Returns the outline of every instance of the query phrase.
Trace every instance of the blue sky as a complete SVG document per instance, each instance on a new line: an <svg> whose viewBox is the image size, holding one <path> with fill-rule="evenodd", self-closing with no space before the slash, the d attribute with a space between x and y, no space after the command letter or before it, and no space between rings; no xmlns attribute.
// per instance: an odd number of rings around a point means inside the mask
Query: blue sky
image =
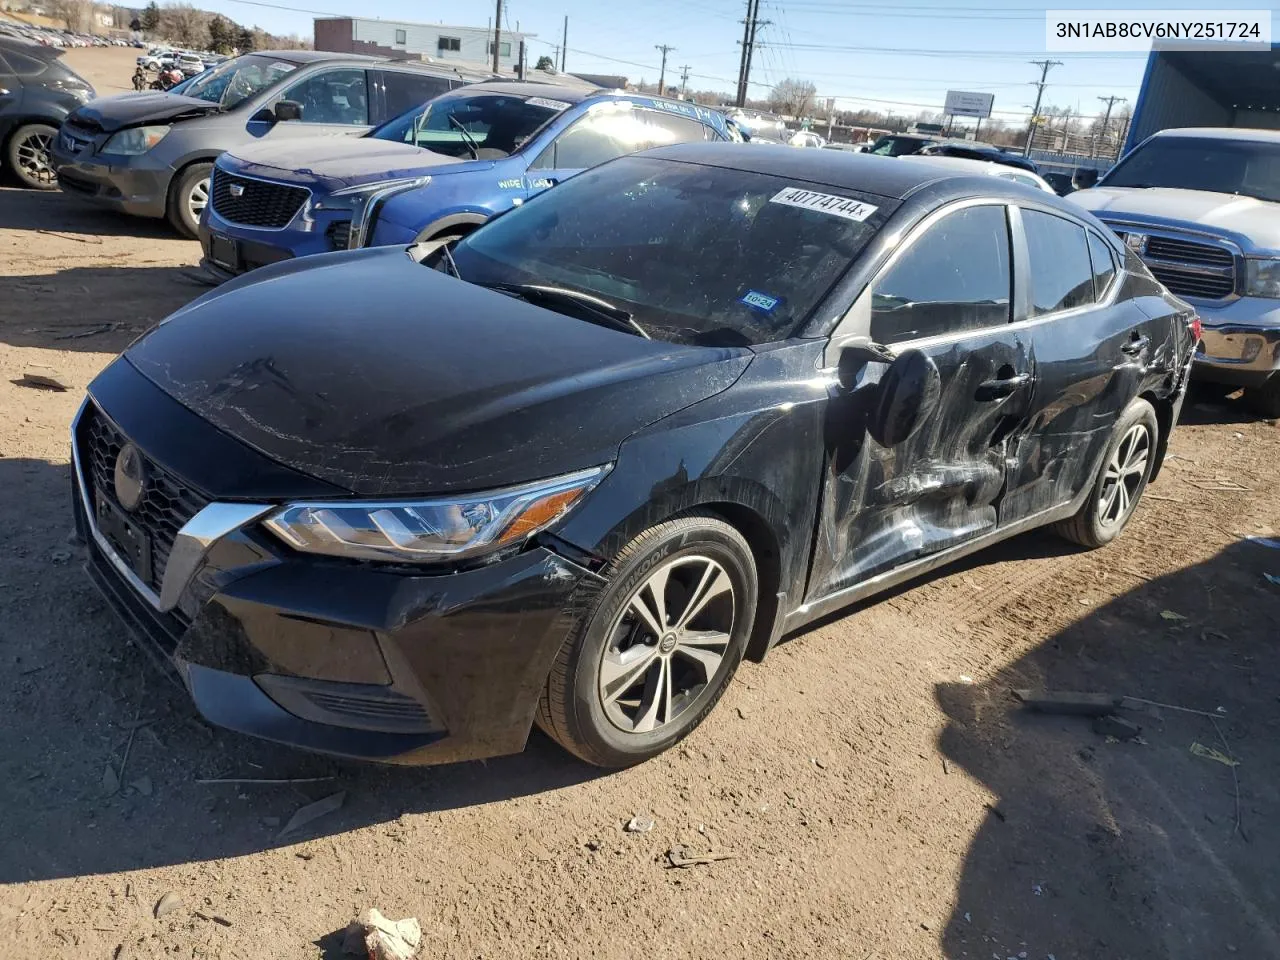
<svg viewBox="0 0 1280 960"><path fill-rule="evenodd" d="M1027 61L1044 57L1044 7L1008 0L905 0L895 3L866 0L761 0L761 17L773 22L762 29L752 72L752 97L765 96L770 85L790 75L814 81L820 97L835 96L841 108L868 107L908 115L940 106L947 88L994 93L996 115L1015 123L1029 114L1039 70ZM734 90L746 0L649 0L607 4L598 0L510 0L505 4L508 26L539 35L530 45L530 63L559 43L564 15L569 15L568 70L626 75L655 82L661 57L654 45L671 44L667 73L668 83L688 64L691 89ZM1076 56L1057 54L1050 58L1065 61L1050 72L1045 102L1093 115L1103 108L1096 97L1115 94L1133 100L1142 76L1145 55ZM336 14L483 26L493 17L494 3L461 0L445 5L393 0L269 0L274 3ZM311 35L311 14L228 0L204 0L200 5L276 32ZM1125 8L1169 9L1167 5L1129 1Z"/></svg>

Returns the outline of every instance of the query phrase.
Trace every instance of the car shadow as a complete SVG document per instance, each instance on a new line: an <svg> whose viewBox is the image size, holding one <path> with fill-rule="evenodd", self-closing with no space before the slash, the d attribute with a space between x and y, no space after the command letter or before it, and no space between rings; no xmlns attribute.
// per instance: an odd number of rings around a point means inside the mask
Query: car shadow
<svg viewBox="0 0 1280 960"><path fill-rule="evenodd" d="M0 727L0 824L0 885L224 858L394 820L407 812L441 811L556 790L597 777L601 772L574 759L535 730L524 754L490 760L436 767L375 766L312 755L210 727L197 715L185 692L160 672L94 590L80 566L82 549L70 543L70 467L35 459L0 459L0 597L0 637L4 638L0 693L6 716ZM341 809L284 837L280 833L299 807L344 792Z"/></svg>
<svg viewBox="0 0 1280 960"><path fill-rule="evenodd" d="M1242 539L1205 562L1145 583L1085 616L981 683L941 683L935 695L948 720L939 747L949 763L990 792L986 818L969 845L939 954L949 957L1055 957L1199 958L1211 956L1280 956L1280 819L1274 815L1280 800L1280 667L1275 648L1280 592L1263 574L1280 574L1280 551ZM1142 728L1138 740L1119 740L1094 731L1089 717L1029 713L1010 694L1018 688L1097 692L1157 702L1117 712Z"/></svg>
<svg viewBox="0 0 1280 960"><path fill-rule="evenodd" d="M125 236L177 241L181 239L165 220L131 216L94 206L87 202L64 194L61 190L38 190L1 183L0 188L0 229L20 230L38 233L66 234L85 238L87 247L94 245L92 238L104 236Z"/></svg>
<svg viewBox="0 0 1280 960"><path fill-rule="evenodd" d="M1179 418L1179 425L1226 425L1265 422L1269 420L1250 407L1244 399L1240 390L1211 384L1201 384L1193 382Z"/></svg>
<svg viewBox="0 0 1280 960"><path fill-rule="evenodd" d="M114 354L183 305L213 288L203 282L198 267L152 266L97 266L73 267L49 274L10 276L0 275L0 342L13 346Z"/></svg>

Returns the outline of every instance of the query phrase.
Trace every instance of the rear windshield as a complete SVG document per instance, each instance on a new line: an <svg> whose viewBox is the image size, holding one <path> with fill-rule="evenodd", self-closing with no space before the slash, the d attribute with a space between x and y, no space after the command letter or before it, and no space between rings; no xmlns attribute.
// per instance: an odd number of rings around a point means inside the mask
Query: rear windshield
<svg viewBox="0 0 1280 960"><path fill-rule="evenodd" d="M908 136L882 136L874 144L868 152L879 155L898 156L915 153L931 141L923 138Z"/></svg>
<svg viewBox="0 0 1280 960"><path fill-rule="evenodd" d="M741 346L771 342L793 335L867 244L896 205L896 201L866 193L751 172L643 157L626 157L597 167L549 190L469 236L453 252L460 276L476 284L523 283L548 284L590 294L629 312L653 339L721 346Z"/></svg>
<svg viewBox="0 0 1280 960"><path fill-rule="evenodd" d="M208 73L198 77L182 91L184 95L218 104L227 109L231 109L246 99L274 84L296 69L296 64L266 56L247 55L227 61Z"/></svg>
<svg viewBox="0 0 1280 960"><path fill-rule="evenodd" d="M439 98L417 107L388 122L369 135L374 138L410 143L435 152L455 157L497 159L515 152L543 125L569 107L569 103L546 98L480 92Z"/></svg>
<svg viewBox="0 0 1280 960"><path fill-rule="evenodd" d="M1158 137L1142 144L1099 182L1099 186L1139 188L1179 188L1245 196L1272 202L1280 202L1280 143L1191 137Z"/></svg>

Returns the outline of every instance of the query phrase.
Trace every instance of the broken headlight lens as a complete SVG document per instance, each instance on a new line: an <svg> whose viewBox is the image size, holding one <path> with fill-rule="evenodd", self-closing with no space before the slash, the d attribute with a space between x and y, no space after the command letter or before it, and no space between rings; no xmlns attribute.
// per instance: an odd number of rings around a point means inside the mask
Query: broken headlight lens
<svg viewBox="0 0 1280 960"><path fill-rule="evenodd" d="M266 519L266 527L291 547L304 552L391 562L437 562L469 557L519 543L558 520L604 477L609 467L598 467L551 479L467 497L399 502L347 502L341 501L288 504Z"/></svg>
<svg viewBox="0 0 1280 960"><path fill-rule="evenodd" d="M1280 298L1280 260L1272 259L1247 259L1246 264L1246 296L1270 298Z"/></svg>

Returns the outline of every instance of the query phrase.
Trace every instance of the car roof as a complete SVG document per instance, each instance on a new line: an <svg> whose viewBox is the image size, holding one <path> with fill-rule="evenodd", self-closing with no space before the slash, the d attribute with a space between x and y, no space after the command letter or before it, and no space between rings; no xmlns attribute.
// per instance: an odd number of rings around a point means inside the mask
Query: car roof
<svg viewBox="0 0 1280 960"><path fill-rule="evenodd" d="M379 62L386 62L388 58L355 54L308 50L264 50L262 51L252 51L252 55L270 57L300 64L333 60L345 60L368 63Z"/></svg>
<svg viewBox="0 0 1280 960"><path fill-rule="evenodd" d="M1194 137L1204 139L1231 140L1276 143L1280 143L1280 131L1244 128L1189 127L1191 128L1171 128L1158 131L1152 137Z"/></svg>
<svg viewBox="0 0 1280 960"><path fill-rule="evenodd" d="M941 172L954 171L953 175L986 175L1012 179L1018 176L1040 179L1040 175L1033 171L1016 165L979 159L941 155L909 155L896 159L910 163L928 164Z"/></svg>
<svg viewBox="0 0 1280 960"><path fill-rule="evenodd" d="M523 81L485 81L466 88L467 94L473 94L480 88L498 93L520 96L539 96L567 103L575 104L601 93L600 88L588 88L584 89L547 83Z"/></svg>
<svg viewBox="0 0 1280 960"><path fill-rule="evenodd" d="M930 165L904 163L898 158L834 150L804 150L782 145L760 145L748 148L732 143L689 142L649 150L643 155L797 179L902 200L924 185L954 176ZM989 178L983 180L1007 182L1007 178Z"/></svg>

